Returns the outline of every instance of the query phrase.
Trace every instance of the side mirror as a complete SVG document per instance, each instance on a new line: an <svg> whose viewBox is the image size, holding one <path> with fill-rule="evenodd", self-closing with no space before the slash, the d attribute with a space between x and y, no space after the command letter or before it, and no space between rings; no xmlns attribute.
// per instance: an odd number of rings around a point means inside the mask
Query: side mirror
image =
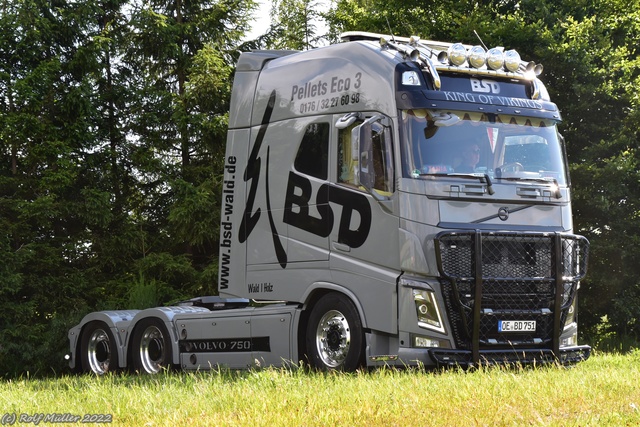
<svg viewBox="0 0 640 427"><path fill-rule="evenodd" d="M385 141L388 137L389 119L381 115L375 115L352 130L352 141L358 144L358 184L363 186L370 193L374 193L376 178L388 179L385 170L378 165L380 170L376 171L374 154L374 132L376 137L381 139L378 143L382 145L376 149L384 151L392 148L388 145L390 141ZM391 158L390 153L382 154L378 151L378 163L381 163L381 156ZM390 162L384 160L384 165L390 166ZM376 174L380 175L377 178Z"/></svg>
<svg viewBox="0 0 640 427"><path fill-rule="evenodd" d="M361 132L361 126L357 126L351 130L351 159L358 160L357 164L354 168L353 174L354 184L359 187L360 183L360 156L359 152L360 148Z"/></svg>
<svg viewBox="0 0 640 427"><path fill-rule="evenodd" d="M368 189L372 189L374 184L374 172L372 163L373 159L372 127L372 122L375 117L372 117L366 121L360 126L358 127L359 133L359 145L358 149L359 153L359 180L361 185Z"/></svg>

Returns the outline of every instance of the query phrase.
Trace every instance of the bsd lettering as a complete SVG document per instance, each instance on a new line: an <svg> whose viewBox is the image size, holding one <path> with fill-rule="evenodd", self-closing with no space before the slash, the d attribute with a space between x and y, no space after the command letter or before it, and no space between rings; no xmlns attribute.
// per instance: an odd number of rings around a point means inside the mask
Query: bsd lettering
<svg viewBox="0 0 640 427"><path fill-rule="evenodd" d="M312 196L312 190L311 181L290 171L285 201L284 222L290 225L304 230L321 237L328 237L334 225L334 214L328 202L332 202L342 206L342 211L338 233L338 242L354 248L360 247L367 239L371 226L372 213L368 200L364 195L326 184L321 185L316 196L316 207L320 216L319 218L312 216L309 212L309 206ZM354 213L359 214L360 222L356 229L350 229Z"/></svg>
<svg viewBox="0 0 640 427"><path fill-rule="evenodd" d="M488 80L483 80L472 78L470 78L470 82L472 91L475 92L485 93L500 94L500 85L496 81Z"/></svg>

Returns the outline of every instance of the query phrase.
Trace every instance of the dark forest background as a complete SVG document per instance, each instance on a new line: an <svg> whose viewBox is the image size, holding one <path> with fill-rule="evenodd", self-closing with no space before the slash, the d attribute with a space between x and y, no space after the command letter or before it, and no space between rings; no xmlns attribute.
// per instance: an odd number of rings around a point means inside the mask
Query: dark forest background
<svg viewBox="0 0 640 427"><path fill-rule="evenodd" d="M228 106L235 62L240 52L258 48L308 49L335 42L342 31L357 30L433 39L477 44L475 29L487 45L517 49L523 58L544 64L543 79L563 115L561 130L566 139L571 168L575 231L591 240L589 274L582 284L580 307L581 341L604 351L626 351L640 341L640 129L640 0L523 0L432 1L334 0L328 11L320 13L317 0L274 0L269 31L252 41L246 37L258 11L255 0L0 0L0 377L65 373L64 353L68 351L67 330L90 311L160 305L191 297L216 293L219 205Z"/></svg>

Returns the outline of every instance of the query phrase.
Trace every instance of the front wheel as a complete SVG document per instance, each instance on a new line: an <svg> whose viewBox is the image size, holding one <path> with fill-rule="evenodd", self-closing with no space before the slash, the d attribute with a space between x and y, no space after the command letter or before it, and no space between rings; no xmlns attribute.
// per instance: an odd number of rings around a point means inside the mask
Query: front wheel
<svg viewBox="0 0 640 427"><path fill-rule="evenodd" d="M115 371L118 367L118 357L115 339L109 327L102 322L94 321L86 325L83 331L81 341L81 365L84 372L91 372L97 375L103 375L110 371Z"/></svg>
<svg viewBox="0 0 640 427"><path fill-rule="evenodd" d="M135 329L132 339L132 344L130 348L133 361L133 368L138 372L150 374L156 374L165 369L170 369L172 357L171 350L171 342L168 331L164 323L159 319L151 318L141 320Z"/></svg>
<svg viewBox="0 0 640 427"><path fill-rule="evenodd" d="M307 326L306 335L306 346L308 361L313 368L325 371L335 370L353 372L362 365L364 350L364 337L362 325L359 315L353 303L344 295L337 293L330 293L322 297L312 309Z"/></svg>

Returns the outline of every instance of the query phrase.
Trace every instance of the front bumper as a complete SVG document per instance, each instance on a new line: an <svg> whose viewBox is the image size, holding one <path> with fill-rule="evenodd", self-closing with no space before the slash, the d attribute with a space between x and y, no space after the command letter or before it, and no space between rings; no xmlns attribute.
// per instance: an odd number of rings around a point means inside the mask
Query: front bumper
<svg viewBox="0 0 640 427"><path fill-rule="evenodd" d="M551 349L536 349L480 350L478 361L474 363L473 352L469 350L439 349L430 349L429 354L439 367L449 367L453 366L466 367L481 365L493 365L497 364L508 365L528 365L558 363L562 365L571 365L588 359L591 351L591 347L587 345L560 348L557 355Z"/></svg>

